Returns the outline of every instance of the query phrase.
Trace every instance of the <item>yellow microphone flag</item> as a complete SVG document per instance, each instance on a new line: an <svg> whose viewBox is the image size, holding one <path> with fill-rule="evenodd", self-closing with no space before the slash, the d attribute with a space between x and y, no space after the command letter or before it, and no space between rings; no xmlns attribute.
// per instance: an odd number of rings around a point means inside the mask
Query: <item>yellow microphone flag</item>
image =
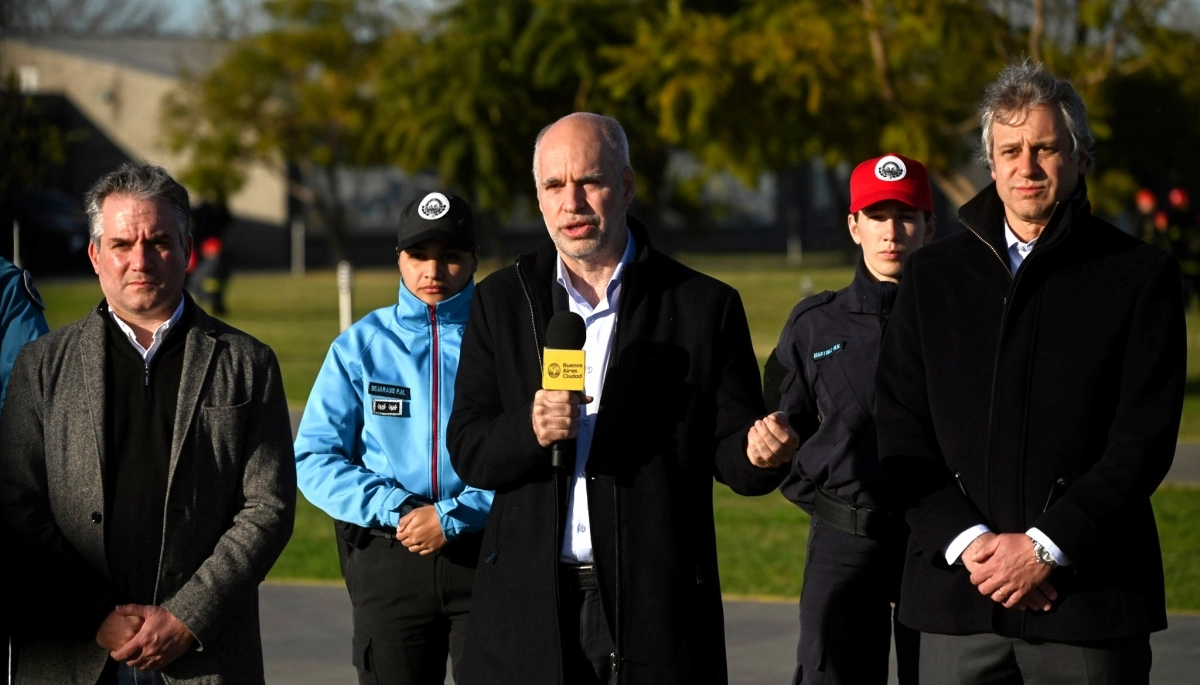
<svg viewBox="0 0 1200 685"><path fill-rule="evenodd" d="M585 352L581 350L569 350L545 348L542 388L552 390L584 391L585 387Z"/></svg>

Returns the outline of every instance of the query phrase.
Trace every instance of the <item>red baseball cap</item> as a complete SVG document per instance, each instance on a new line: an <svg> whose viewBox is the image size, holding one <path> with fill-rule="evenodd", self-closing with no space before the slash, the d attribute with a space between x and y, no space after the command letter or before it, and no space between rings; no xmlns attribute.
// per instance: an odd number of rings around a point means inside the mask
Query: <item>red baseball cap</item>
<svg viewBox="0 0 1200 685"><path fill-rule="evenodd" d="M850 212L855 213L863 208L882 201L895 200L924 211L931 212L933 207L931 190L925 165L915 160L890 153L884 156L862 162L854 170L850 179L850 189L851 193Z"/></svg>

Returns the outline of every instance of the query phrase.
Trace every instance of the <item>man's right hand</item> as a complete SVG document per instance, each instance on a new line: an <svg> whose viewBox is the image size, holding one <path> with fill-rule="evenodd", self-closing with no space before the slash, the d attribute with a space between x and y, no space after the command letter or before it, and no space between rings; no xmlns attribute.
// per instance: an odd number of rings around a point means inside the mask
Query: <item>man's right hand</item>
<svg viewBox="0 0 1200 685"><path fill-rule="evenodd" d="M118 650L131 640L140 630L144 621L143 617L118 614L114 609L104 620L98 630L95 638L97 643L107 651L112 652Z"/></svg>
<svg viewBox="0 0 1200 685"><path fill-rule="evenodd" d="M960 558L971 576L972 583L979 587L991 579L991 574L978 572L992 556L989 552L999 534L991 532L986 532L977 537L963 552ZM1024 610L1045 611L1051 608L1053 601L1057 599L1057 592L1048 581L1043 581L1030 589L1027 593L1022 594L1015 603L1006 602L1006 598L990 597L995 601L1010 607Z"/></svg>
<svg viewBox="0 0 1200 685"><path fill-rule="evenodd" d="M532 421L535 435L540 446L549 447L556 442L577 437L580 411L579 405L591 403L592 397L583 397L582 393L562 390L546 390L542 389L535 394L532 413Z"/></svg>

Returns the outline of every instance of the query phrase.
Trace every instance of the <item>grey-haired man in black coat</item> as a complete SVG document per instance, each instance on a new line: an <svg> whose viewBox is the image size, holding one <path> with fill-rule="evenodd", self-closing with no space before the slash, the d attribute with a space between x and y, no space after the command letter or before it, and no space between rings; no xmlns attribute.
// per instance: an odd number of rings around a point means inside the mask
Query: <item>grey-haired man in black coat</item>
<svg viewBox="0 0 1200 685"><path fill-rule="evenodd" d="M725 683L727 675L712 503L713 476L741 494L765 494L779 485L798 442L782 414L764 417L758 370L741 301L733 288L687 268L653 249L643 225L625 214L635 189L625 136L615 119L577 112L546 128L539 137L534 154L538 200L552 240L478 284L463 341L453 412L448 428L450 453L455 469L467 484L497 491L481 548L462 670L463 684L598 683ZM586 322L585 392L541 390L544 331L554 312L577 312ZM551 444L575 438L577 451L566 469L551 467Z"/></svg>
<svg viewBox="0 0 1200 685"><path fill-rule="evenodd" d="M918 251L909 262L883 342L878 374L878 424L881 459L912 530L902 586L901 621L921 631L920 677L924 685L995 682L1147 683L1150 664L1149 633L1166 627L1162 561L1150 498L1171 465L1181 412L1186 364L1179 266L1174 259L1092 215L1083 175L1091 168L1091 135L1082 101L1072 86L1034 65L1006 68L986 92L982 109L983 151L995 182L959 210L966 231Z"/></svg>

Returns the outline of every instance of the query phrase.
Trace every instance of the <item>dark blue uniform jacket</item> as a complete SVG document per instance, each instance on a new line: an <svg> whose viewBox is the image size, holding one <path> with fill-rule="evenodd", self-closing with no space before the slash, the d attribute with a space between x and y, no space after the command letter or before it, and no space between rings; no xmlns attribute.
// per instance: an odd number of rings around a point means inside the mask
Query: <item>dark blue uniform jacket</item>
<svg viewBox="0 0 1200 685"><path fill-rule="evenodd" d="M805 299L795 307L767 364L765 382L768 410L783 410L803 443L780 490L788 499L812 514L815 487L822 487L845 502L860 506L893 507L879 467L877 437L874 425L875 377L883 326L890 313L897 290L896 284L875 279L860 258L853 283L838 292L824 292Z"/></svg>

